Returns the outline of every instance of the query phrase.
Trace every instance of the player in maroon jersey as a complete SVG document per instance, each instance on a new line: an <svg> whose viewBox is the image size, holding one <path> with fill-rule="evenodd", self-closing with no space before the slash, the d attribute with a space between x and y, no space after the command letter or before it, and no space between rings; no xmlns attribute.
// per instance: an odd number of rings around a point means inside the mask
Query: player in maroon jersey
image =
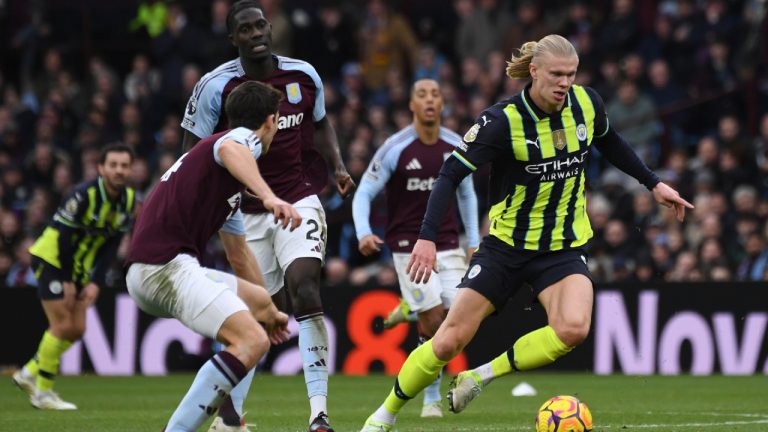
<svg viewBox="0 0 768 432"><path fill-rule="evenodd" d="M232 91L226 107L232 129L204 139L195 148L181 156L154 187L136 223L128 256L127 289L138 306L146 312L157 316L174 317L199 334L216 339L227 346L202 366L189 390L168 422L166 431L195 431L227 398L230 391L249 373L268 350L269 342L277 343L287 340L287 315L278 311L265 289L252 282L260 277L237 278L229 274L200 266L199 259L209 238L221 229L222 237L244 235L240 206L241 194L247 186L272 213L274 223L281 220L283 229L289 225L294 229L301 224L301 217L291 205L276 197L260 176L255 160L269 150L279 119L277 108L282 95L273 88L257 82L248 82ZM251 255L251 273L258 273L258 265Z"/></svg>
<svg viewBox="0 0 768 432"><path fill-rule="evenodd" d="M338 192L345 197L355 188L340 156L336 134L326 116L322 81L313 67L304 61L276 55L271 52L271 25L256 1L244 0L233 4L227 20L231 41L238 49L239 57L221 65L201 78L190 97L182 123L185 133L184 142L187 147L225 127L226 119L221 110L233 86L246 81L259 81L271 84L286 96L279 108L281 117L270 153L258 161L262 175L277 196L294 205L305 222L295 231L276 230L260 202L246 199L243 205L246 239L263 272L266 287L281 310L286 310L287 300L284 282L290 295L293 312L299 324L299 344L310 405L309 432L332 432L327 415L327 386L330 364L327 333L324 321L319 285L321 267L324 259L326 230L325 214L317 194L325 187L328 177L326 163L316 149L315 139L317 135L317 147L333 165ZM245 393L238 387L220 412L224 424L231 426L239 425Z"/></svg>

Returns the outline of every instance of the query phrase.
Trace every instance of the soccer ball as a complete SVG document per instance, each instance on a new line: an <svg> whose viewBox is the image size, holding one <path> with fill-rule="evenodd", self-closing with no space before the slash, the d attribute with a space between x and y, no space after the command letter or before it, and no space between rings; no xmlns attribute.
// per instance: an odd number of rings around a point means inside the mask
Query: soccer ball
<svg viewBox="0 0 768 432"><path fill-rule="evenodd" d="M537 414L535 422L535 428L536 432L588 432L593 430L592 416L587 406L576 398L571 396L556 396L546 401L540 408Z"/></svg>

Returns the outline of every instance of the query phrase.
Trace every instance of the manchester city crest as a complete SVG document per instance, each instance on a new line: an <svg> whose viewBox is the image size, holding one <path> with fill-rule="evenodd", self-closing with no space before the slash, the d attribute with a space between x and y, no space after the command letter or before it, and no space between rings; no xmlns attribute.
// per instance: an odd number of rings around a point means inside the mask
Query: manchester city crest
<svg viewBox="0 0 768 432"><path fill-rule="evenodd" d="M286 93L288 102L295 104L299 103L302 99L302 96L299 84L294 82L295 83L290 83L286 85Z"/></svg>
<svg viewBox="0 0 768 432"><path fill-rule="evenodd" d="M581 141L582 141L586 140L587 136L587 129L585 125L584 124L581 124L577 125L576 130L577 138Z"/></svg>

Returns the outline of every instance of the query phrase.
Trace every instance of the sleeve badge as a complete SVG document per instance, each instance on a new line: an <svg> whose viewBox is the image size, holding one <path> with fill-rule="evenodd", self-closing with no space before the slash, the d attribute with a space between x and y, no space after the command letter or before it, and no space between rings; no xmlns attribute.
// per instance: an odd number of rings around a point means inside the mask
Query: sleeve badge
<svg viewBox="0 0 768 432"><path fill-rule="evenodd" d="M476 138L481 126L478 124L474 124L466 133L463 138L464 141L468 143L475 141Z"/></svg>

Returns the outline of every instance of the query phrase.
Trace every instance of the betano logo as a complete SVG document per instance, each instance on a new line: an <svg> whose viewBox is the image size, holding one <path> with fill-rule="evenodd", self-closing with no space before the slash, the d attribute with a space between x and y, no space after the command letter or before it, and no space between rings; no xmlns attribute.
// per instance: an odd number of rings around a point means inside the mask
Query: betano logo
<svg viewBox="0 0 768 432"><path fill-rule="evenodd" d="M406 189L409 191L431 191L436 181L435 177L430 177L426 179L423 179L415 177L407 178L407 182Z"/></svg>
<svg viewBox="0 0 768 432"><path fill-rule="evenodd" d="M278 122L278 130L282 130L295 127L301 124L302 120L303 122L304 113L299 113L297 114L292 114L280 116Z"/></svg>

